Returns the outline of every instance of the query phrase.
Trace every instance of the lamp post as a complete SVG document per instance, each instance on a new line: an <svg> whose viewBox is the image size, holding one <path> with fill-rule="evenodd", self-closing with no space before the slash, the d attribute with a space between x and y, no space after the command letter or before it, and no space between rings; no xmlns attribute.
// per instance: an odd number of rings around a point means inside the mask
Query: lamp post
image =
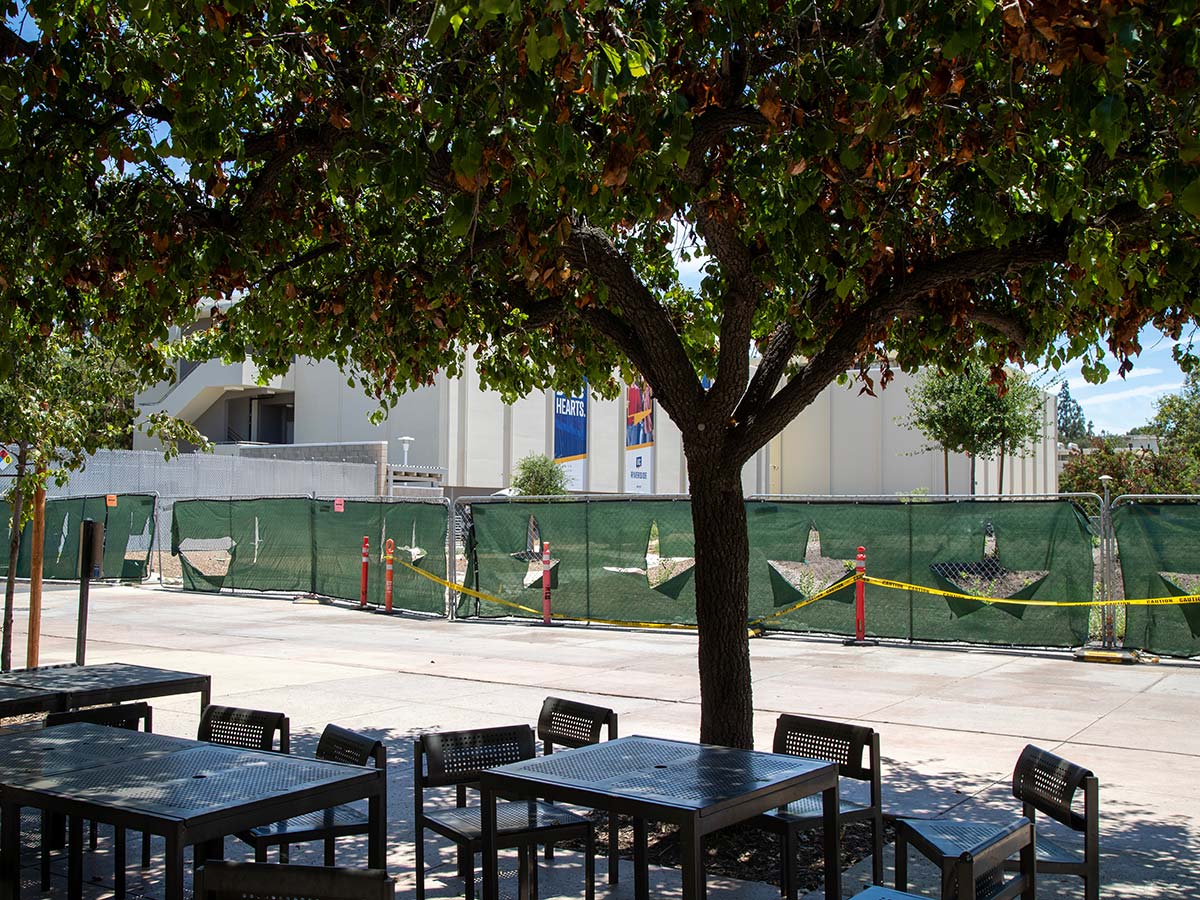
<svg viewBox="0 0 1200 900"><path fill-rule="evenodd" d="M403 452L402 464L406 469L409 464L409 448L415 440L415 438L410 436L403 436L396 439L402 444Z"/></svg>

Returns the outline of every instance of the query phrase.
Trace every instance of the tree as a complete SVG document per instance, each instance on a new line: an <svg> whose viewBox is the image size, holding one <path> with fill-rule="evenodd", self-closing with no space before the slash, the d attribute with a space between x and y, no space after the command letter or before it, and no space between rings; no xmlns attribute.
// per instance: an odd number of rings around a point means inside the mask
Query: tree
<svg viewBox="0 0 1200 900"><path fill-rule="evenodd" d="M944 492L949 494L949 454L964 453L972 459L970 493L974 493L974 460L988 455L997 447L993 437L983 426L996 392L989 382L987 370L982 365L969 365L964 372L950 375L929 368L922 372L914 385L906 390L912 410L902 424L921 433L932 445L922 449L929 450L940 448L943 454Z"/></svg>
<svg viewBox="0 0 1200 900"><path fill-rule="evenodd" d="M1156 402L1156 413L1149 428L1151 432L1158 435L1164 446L1187 453L1200 460L1200 382L1195 375L1189 375L1186 379L1182 390L1178 393L1166 395Z"/></svg>
<svg viewBox="0 0 1200 900"><path fill-rule="evenodd" d="M999 456L999 491L1003 493L1004 463L1007 454L1022 455L1042 431L1042 396L1040 390L1024 372L1004 372L1001 384L982 364L968 363L960 373L950 374L929 369L922 372L913 387L906 389L912 410L902 424L919 432L934 444L924 450L940 448L943 454L944 490L949 493L949 453L965 453L971 458L971 494L974 490L975 459Z"/></svg>
<svg viewBox="0 0 1200 900"><path fill-rule="evenodd" d="M529 496L549 496L568 494L567 476L565 470L544 454L529 454L519 461L513 473L511 485L518 495Z"/></svg>
<svg viewBox="0 0 1200 900"><path fill-rule="evenodd" d="M1057 409L1057 427L1059 439L1063 442L1081 444L1089 434L1089 426L1085 418L1081 405L1071 396L1068 385L1064 382L1058 394Z"/></svg>
<svg viewBox="0 0 1200 900"><path fill-rule="evenodd" d="M124 341L132 357L218 299L210 352L251 356L270 373L285 370L295 353L334 357L381 399L469 364L508 398L548 387L616 394L615 373L642 376L680 430L692 492L702 739L749 747L752 715L747 634L748 546L741 466L833 381L856 369L868 390L926 362L957 369L971 356L990 366L1082 358L1090 379L1108 373L1102 340L1124 374L1146 321L1177 337L1195 317L1200 179L1196 178L1197 8L1184 0L1145 4L1013 0L1001 4L840 2L614 3L584 0L308 4L285 0L191 4L31 0L0 36L0 292L47 328L93 327ZM680 285L677 253L703 254L705 277L695 292Z"/></svg>
<svg viewBox="0 0 1200 900"><path fill-rule="evenodd" d="M1042 391L1025 372L1009 372L1003 385L993 392L992 415L986 422L991 428L999 463L998 480L998 492L1003 494L1005 461L1008 455L1024 456L1033 444L1042 434L1044 426L1044 401Z"/></svg>
<svg viewBox="0 0 1200 900"><path fill-rule="evenodd" d="M170 457L180 439L206 446L208 442L188 423L157 413L139 424L131 397L143 386L136 374L114 351L83 334L77 339L62 331L52 331L44 336L31 336L18 347L7 347L8 376L0 381L0 415L5 439L18 447L15 476L7 494L13 515L9 523L9 559L0 647L0 671L11 669L15 584L22 528L34 513L26 503L51 481L66 485L71 473L85 466L87 455L99 449L125 445L136 424L159 438ZM18 311L9 320L9 326L16 335L28 327Z"/></svg>
<svg viewBox="0 0 1200 900"><path fill-rule="evenodd" d="M1130 450L1115 448L1105 441L1097 439L1088 451L1072 451L1059 478L1061 491L1070 492L1091 492L1103 495L1105 486L1099 478L1105 474L1114 478L1109 484L1109 493L1114 497L1124 494L1188 494L1200 492L1200 465L1190 453L1177 447L1165 448L1158 453L1148 450Z"/></svg>

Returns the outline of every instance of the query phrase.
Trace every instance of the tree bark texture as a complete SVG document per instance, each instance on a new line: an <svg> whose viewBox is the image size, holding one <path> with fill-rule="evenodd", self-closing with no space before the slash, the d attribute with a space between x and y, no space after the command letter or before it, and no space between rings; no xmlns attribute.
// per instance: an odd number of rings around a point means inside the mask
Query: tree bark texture
<svg viewBox="0 0 1200 900"><path fill-rule="evenodd" d="M695 551L696 612L698 629L698 666L702 701L701 716L701 742L749 749L753 749L753 711L749 644L747 634L749 574L749 555L747 521L739 469L725 465L694 466L689 458Z"/></svg>
<svg viewBox="0 0 1200 900"><path fill-rule="evenodd" d="M25 474L28 461L28 445L20 444L18 451L18 455L15 485L11 495L12 520L10 534L9 568L6 584L4 612L0 642L0 671L10 671L15 602L15 585L21 538L21 521L23 500L20 488L21 480Z"/></svg>

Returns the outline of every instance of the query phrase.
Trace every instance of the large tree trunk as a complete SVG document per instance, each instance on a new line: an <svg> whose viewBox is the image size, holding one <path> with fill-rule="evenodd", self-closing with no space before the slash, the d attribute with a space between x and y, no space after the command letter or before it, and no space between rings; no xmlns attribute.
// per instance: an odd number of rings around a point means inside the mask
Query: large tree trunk
<svg viewBox="0 0 1200 900"><path fill-rule="evenodd" d="M748 631L749 553L747 523L740 469L713 461L708 465L696 465L688 458L695 546L696 609L699 641L698 661L701 696L701 742L749 749L753 748L753 713Z"/></svg>
<svg viewBox="0 0 1200 900"><path fill-rule="evenodd" d="M28 446L22 443L19 447L15 482L11 497L12 520L11 524L9 563L6 585L2 637L0 637L0 671L10 671L15 602L15 585L21 538L21 521L23 502L21 485L28 461Z"/></svg>

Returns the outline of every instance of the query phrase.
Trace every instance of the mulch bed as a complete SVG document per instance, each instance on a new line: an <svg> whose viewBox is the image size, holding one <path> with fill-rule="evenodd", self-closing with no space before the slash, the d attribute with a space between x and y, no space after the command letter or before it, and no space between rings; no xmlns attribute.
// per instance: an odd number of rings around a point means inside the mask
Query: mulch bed
<svg viewBox="0 0 1200 900"><path fill-rule="evenodd" d="M710 874L778 885L780 874L780 840L774 835L761 829L740 825L724 829L705 838L706 871ZM821 831L817 829L799 833L796 874L801 895L822 886L824 858ZM647 856L651 866L678 867L680 860L678 829L673 825L651 822L648 826ZM871 854L871 827L863 822L844 826L841 847L841 862L843 871ZM619 820L619 851L622 858L633 859L633 820L622 815ZM597 856L602 857L608 854L607 817L602 813L592 813L597 823L596 832ZM894 830L890 822L884 822L884 845L894 840ZM563 844L582 851L582 842Z"/></svg>

